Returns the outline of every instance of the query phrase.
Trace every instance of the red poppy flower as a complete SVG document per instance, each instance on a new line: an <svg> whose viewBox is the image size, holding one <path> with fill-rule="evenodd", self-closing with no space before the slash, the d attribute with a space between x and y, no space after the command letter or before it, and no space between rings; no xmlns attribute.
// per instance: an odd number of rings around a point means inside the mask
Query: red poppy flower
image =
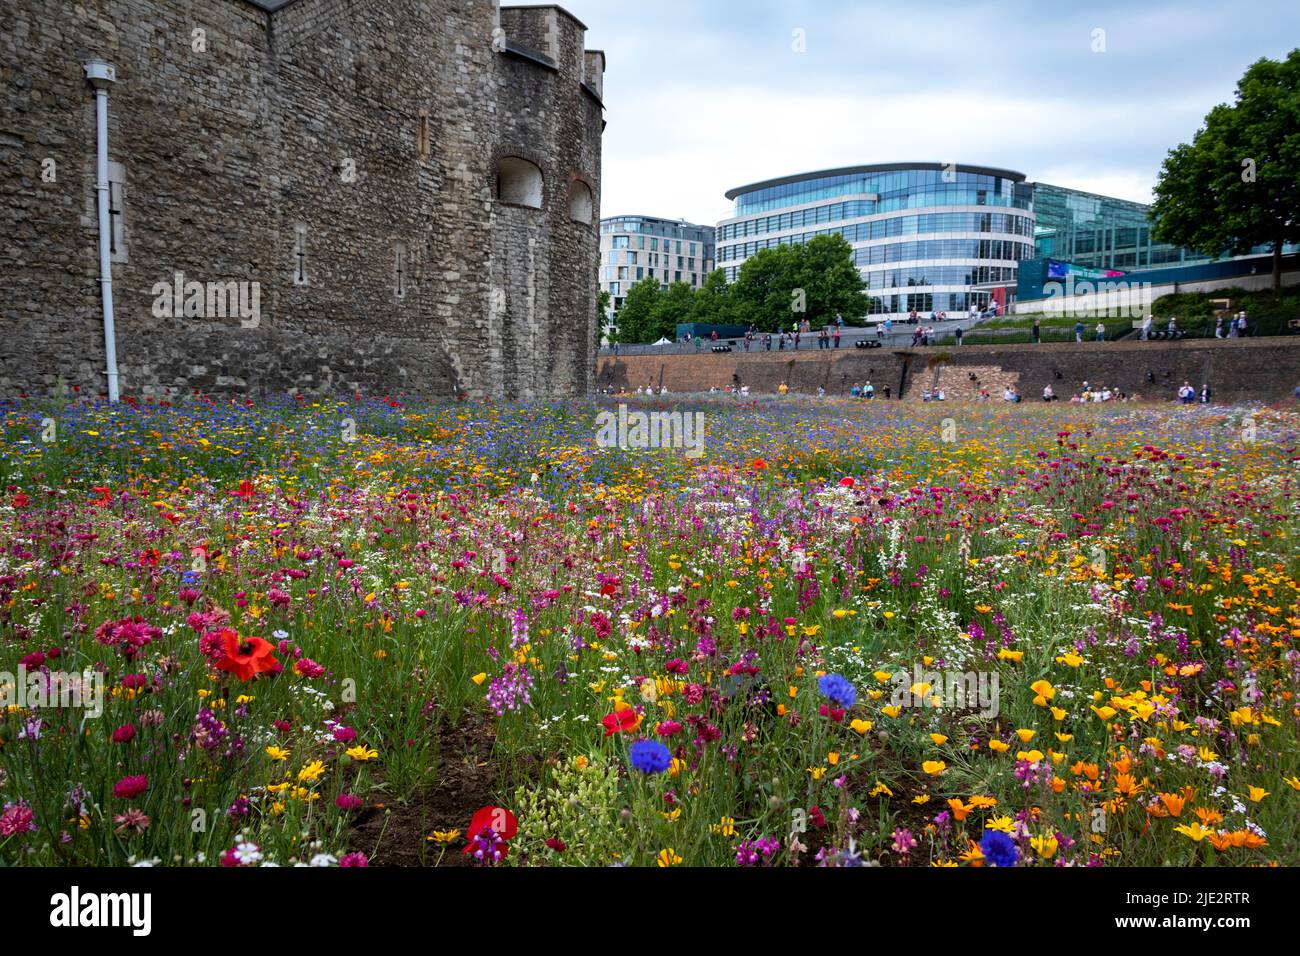
<svg viewBox="0 0 1300 956"><path fill-rule="evenodd" d="M634 709L629 708L608 714L602 719L606 737L611 736L616 733L634 731L639 725L641 719Z"/></svg>
<svg viewBox="0 0 1300 956"><path fill-rule="evenodd" d="M255 496L255 489L252 483L247 478L240 481L238 488L234 493L235 496L240 498L249 499Z"/></svg>
<svg viewBox="0 0 1300 956"><path fill-rule="evenodd" d="M854 480L851 476L840 479L839 486L847 488L853 488L855 484Z"/></svg>
<svg viewBox="0 0 1300 956"><path fill-rule="evenodd" d="M277 672L282 668L274 654L274 645L260 638L254 637L240 639L234 630L226 630L221 633L224 656L216 664L217 669L231 673L242 681L247 681L264 672Z"/></svg>
<svg viewBox="0 0 1300 956"><path fill-rule="evenodd" d="M472 854L479 844L479 837L487 830L492 830L501 841L497 848L499 853L498 859L504 859L508 853L508 841L514 838L518 831L517 819L513 813L507 809L494 806L486 806L476 812L472 818L467 833L468 844L461 853Z"/></svg>
<svg viewBox="0 0 1300 956"><path fill-rule="evenodd" d="M750 465L756 470L762 470L767 467L767 463L763 459L759 458L754 460Z"/></svg>

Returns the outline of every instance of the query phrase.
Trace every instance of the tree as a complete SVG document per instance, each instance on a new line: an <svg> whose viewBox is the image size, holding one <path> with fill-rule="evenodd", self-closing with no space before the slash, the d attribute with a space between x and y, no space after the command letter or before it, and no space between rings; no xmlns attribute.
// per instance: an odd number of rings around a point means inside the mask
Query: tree
<svg viewBox="0 0 1300 956"><path fill-rule="evenodd" d="M659 337L655 330L655 312L661 293L659 280L648 278L634 284L628 289L623 305L616 314L615 321L618 328L618 338L621 343L651 343Z"/></svg>
<svg viewBox="0 0 1300 956"><path fill-rule="evenodd" d="M607 315L612 297L607 290L600 290L598 294L596 314L596 346L598 350L601 346L602 342L606 337L611 344L617 341L617 333L611 331L606 333L608 319Z"/></svg>
<svg viewBox="0 0 1300 956"><path fill-rule="evenodd" d="M869 307L869 301L864 293L865 283L855 261L852 247L841 234L818 236L800 248L796 278L807 295L807 316L811 327L817 328L835 322L837 316L842 316L847 324L861 325Z"/></svg>
<svg viewBox="0 0 1300 956"><path fill-rule="evenodd" d="M699 324L716 324L721 325L738 324L733 322L728 284L726 280L725 269L716 269L707 276L704 282L695 294L690 321Z"/></svg>
<svg viewBox="0 0 1300 956"><path fill-rule="evenodd" d="M677 324L690 322L694 303L695 291L691 284L684 282L674 282L666 290L661 292L653 312L655 340L662 336L674 341L677 337Z"/></svg>
<svg viewBox="0 0 1300 956"><path fill-rule="evenodd" d="M796 304L794 290L798 287L794 277L795 246L785 245L761 250L744 262L736 279L729 292L733 314L740 324L754 327L761 331L774 332L788 325Z"/></svg>
<svg viewBox="0 0 1300 956"><path fill-rule="evenodd" d="M1215 106L1190 144L1181 144L1167 154L1155 192L1153 239L1190 248L1205 255L1242 254L1261 244L1272 247L1274 291L1281 289L1281 257L1284 244L1300 241L1300 49L1295 49L1281 62L1264 58L1251 65L1237 86L1235 104Z"/></svg>
<svg viewBox="0 0 1300 956"><path fill-rule="evenodd" d="M854 261L852 246L840 235L818 236L806 244L778 246L760 251L743 264L736 282L729 291L731 313L741 323L771 332L790 328L806 319L813 328L834 322L839 315L849 324L861 325L869 307L864 281Z"/></svg>

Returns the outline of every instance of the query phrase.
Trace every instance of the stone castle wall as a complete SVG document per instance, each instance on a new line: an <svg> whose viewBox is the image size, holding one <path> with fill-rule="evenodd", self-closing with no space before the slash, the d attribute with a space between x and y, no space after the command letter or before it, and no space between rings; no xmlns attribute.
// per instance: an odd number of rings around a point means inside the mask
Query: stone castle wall
<svg viewBox="0 0 1300 956"><path fill-rule="evenodd" d="M92 394L106 393L95 209L95 98L82 64L96 56L115 65L118 81L109 90L109 134L119 246L112 271L122 395L162 395L200 391L407 394L535 395L584 393L594 371L598 214L581 223L571 216L570 183L581 180L598 209L603 118L598 71L604 58L584 50L584 27L559 7L498 8L494 0L207 0L88 0L51 6L46 0L0 0L0 83L0 370L0 397L43 394L65 385ZM188 281L257 283L259 317L155 316L156 284ZM501 161L511 156L537 164L545 184L541 209L510 205L497 194Z"/></svg>

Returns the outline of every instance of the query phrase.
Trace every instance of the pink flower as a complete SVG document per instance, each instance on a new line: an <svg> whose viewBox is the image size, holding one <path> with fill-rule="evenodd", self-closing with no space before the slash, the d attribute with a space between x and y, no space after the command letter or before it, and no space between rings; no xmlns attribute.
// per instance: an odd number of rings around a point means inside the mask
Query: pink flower
<svg viewBox="0 0 1300 956"><path fill-rule="evenodd" d="M119 727L114 730L111 738L113 743L123 744L132 740L136 734L136 730L133 724L128 723Z"/></svg>
<svg viewBox="0 0 1300 956"><path fill-rule="evenodd" d="M353 794L341 793L336 798L336 806L340 809L346 811L351 811L359 809L363 804L362 799Z"/></svg>
<svg viewBox="0 0 1300 956"><path fill-rule="evenodd" d="M33 832L38 829L34 819L34 815L25 801L21 801L15 804L6 803L3 811L0 815L0 837L8 838L26 832Z"/></svg>
<svg viewBox="0 0 1300 956"><path fill-rule="evenodd" d="M147 775L125 776L114 785L114 795L121 799L132 799L138 796L148 789L149 783Z"/></svg>
<svg viewBox="0 0 1300 956"><path fill-rule="evenodd" d="M347 854L340 858L338 865L341 867L368 867L368 860L364 852L359 851Z"/></svg>

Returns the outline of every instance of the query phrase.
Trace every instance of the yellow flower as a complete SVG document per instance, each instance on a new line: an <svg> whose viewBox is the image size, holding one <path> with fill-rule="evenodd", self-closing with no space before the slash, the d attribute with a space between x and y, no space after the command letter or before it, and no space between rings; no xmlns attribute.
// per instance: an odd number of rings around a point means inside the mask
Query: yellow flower
<svg viewBox="0 0 1300 956"><path fill-rule="evenodd" d="M833 766L838 764L840 756L838 752L828 752L827 759L829 765Z"/></svg>
<svg viewBox="0 0 1300 956"><path fill-rule="evenodd" d="M1284 778L1284 782L1291 786L1295 791L1300 791L1300 776L1289 778Z"/></svg>
<svg viewBox="0 0 1300 956"><path fill-rule="evenodd" d="M446 831L435 831L426 839L430 842L433 842L445 845L456 841L461 835L462 830L456 829Z"/></svg>
<svg viewBox="0 0 1300 956"><path fill-rule="evenodd" d="M322 761L316 760L301 769L298 774L297 779L301 782L314 782L320 778L326 770Z"/></svg>
<svg viewBox="0 0 1300 956"><path fill-rule="evenodd" d="M664 868L680 865L684 859L671 848L661 850L657 857L657 866Z"/></svg>
<svg viewBox="0 0 1300 956"><path fill-rule="evenodd" d="M1002 816L1002 817L992 818L986 822L986 829L994 830L1010 834L1014 831L1015 822L1011 816Z"/></svg>
<svg viewBox="0 0 1300 956"><path fill-rule="evenodd" d="M878 781L868 795L872 797L878 796L883 794L892 798L893 794L892 791L884 784Z"/></svg>
<svg viewBox="0 0 1300 956"><path fill-rule="evenodd" d="M883 713L890 718L897 718L901 712L901 707L892 705L881 708Z"/></svg>
<svg viewBox="0 0 1300 956"><path fill-rule="evenodd" d="M1248 798L1253 802L1258 804L1265 797L1271 794L1261 787L1253 786L1249 786Z"/></svg>
<svg viewBox="0 0 1300 956"><path fill-rule="evenodd" d="M378 757L378 752L363 745L357 745L347 750L346 754L350 757L355 760L364 762Z"/></svg>
<svg viewBox="0 0 1300 956"><path fill-rule="evenodd" d="M471 680L477 685L481 685L486 680L487 674L484 672L480 672L472 677Z"/></svg>
<svg viewBox="0 0 1300 956"><path fill-rule="evenodd" d="M275 746L268 746L264 750L273 761L282 761L287 760L290 755L291 751Z"/></svg>
<svg viewBox="0 0 1300 956"><path fill-rule="evenodd" d="M812 776L812 780L820 780L825 775L827 768L825 767L819 767L813 768L809 767L808 771Z"/></svg>
<svg viewBox="0 0 1300 956"><path fill-rule="evenodd" d="M1070 651L1063 655L1056 658L1057 663L1062 663L1073 668L1078 668L1083 663L1084 659L1073 651Z"/></svg>
<svg viewBox="0 0 1300 956"><path fill-rule="evenodd" d="M849 724L852 730L860 735L864 735L871 730L873 726L872 722L860 719L855 719Z"/></svg>
<svg viewBox="0 0 1300 956"><path fill-rule="evenodd" d="M1009 749L1010 745L1000 740L990 740L988 743L990 750L999 753L1005 752Z"/></svg>
<svg viewBox="0 0 1300 956"><path fill-rule="evenodd" d="M946 735L931 732L930 737L933 743L937 746L941 746L946 743L950 738Z"/></svg>
<svg viewBox="0 0 1300 956"><path fill-rule="evenodd" d="M1180 825L1175 827L1175 831L1184 835L1196 842L1200 842L1212 832L1207 830L1198 822L1198 823Z"/></svg>
<svg viewBox="0 0 1300 956"><path fill-rule="evenodd" d="M1045 836L1031 838L1031 845L1041 859L1052 859L1058 848L1058 842L1055 837Z"/></svg>
<svg viewBox="0 0 1300 956"><path fill-rule="evenodd" d="M1109 706L1097 707L1093 706L1092 709L1099 719L1105 721L1109 721L1115 716L1117 712L1115 708Z"/></svg>
<svg viewBox="0 0 1300 956"><path fill-rule="evenodd" d="M1032 729L1023 728L1016 730L1016 733L1022 743L1026 744L1030 743L1036 734L1036 731Z"/></svg>
<svg viewBox="0 0 1300 956"><path fill-rule="evenodd" d="M998 654L999 659L1018 663L1022 660L1024 651L1013 651L1002 647Z"/></svg>
<svg viewBox="0 0 1300 956"><path fill-rule="evenodd" d="M734 836L736 832L734 825L735 821L734 818L723 816L721 820L720 824L713 824L710 828L711 832L725 836L730 837Z"/></svg>
<svg viewBox="0 0 1300 956"><path fill-rule="evenodd" d="M946 768L946 763L943 761L925 761L922 765L923 770L927 775L937 776L942 774Z"/></svg>
<svg viewBox="0 0 1300 956"><path fill-rule="evenodd" d="M1056 707L1051 707L1050 711L1054 719L1059 722L1064 720L1068 715L1066 710Z"/></svg>
<svg viewBox="0 0 1300 956"><path fill-rule="evenodd" d="M884 683L889 682L892 678L892 673L881 671L877 671L872 674L879 683Z"/></svg>

